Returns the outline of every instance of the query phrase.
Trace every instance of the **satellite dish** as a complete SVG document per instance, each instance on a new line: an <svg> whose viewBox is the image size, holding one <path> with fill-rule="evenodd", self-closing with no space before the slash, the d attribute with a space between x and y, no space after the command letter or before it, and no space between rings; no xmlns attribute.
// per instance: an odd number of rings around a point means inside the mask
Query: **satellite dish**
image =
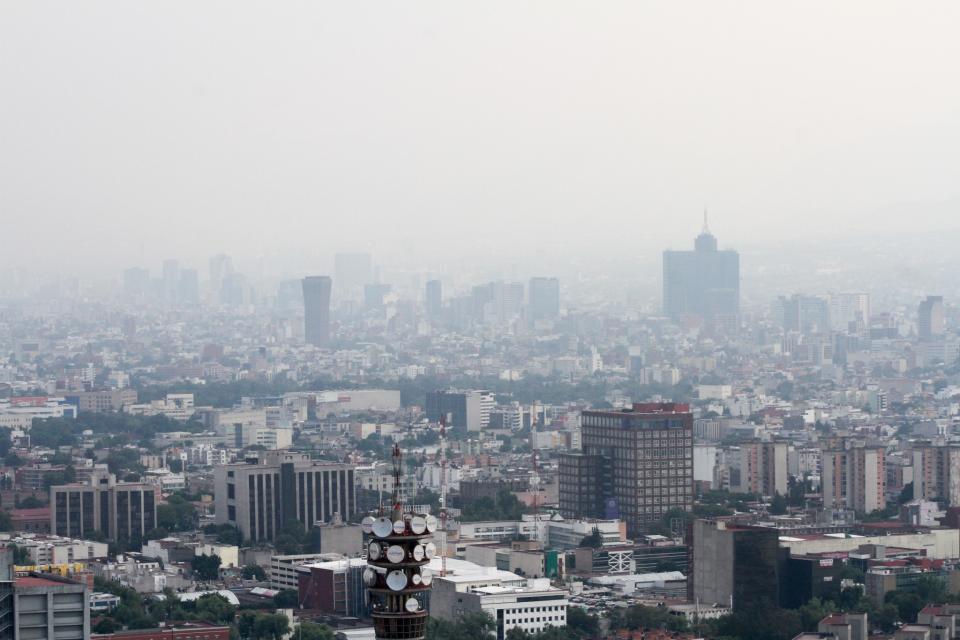
<svg viewBox="0 0 960 640"><path fill-rule="evenodd" d="M411 520L411 529L415 535L419 535L424 533L427 527L426 519L421 516L414 516Z"/></svg>
<svg viewBox="0 0 960 640"><path fill-rule="evenodd" d="M424 547L421 545L416 545L413 550L412 553L414 560L418 562L423 560L425 555Z"/></svg>
<svg viewBox="0 0 960 640"><path fill-rule="evenodd" d="M426 558L429 559L433 558L436 554L436 545L432 542L428 542L424 547L424 553Z"/></svg>
<svg viewBox="0 0 960 640"><path fill-rule="evenodd" d="M368 548L369 558L374 561L379 560L382 554L382 550L379 544L375 543L371 543Z"/></svg>
<svg viewBox="0 0 960 640"><path fill-rule="evenodd" d="M393 523L392 527L394 534L400 535L404 533L406 528L406 523L402 520L398 520Z"/></svg>
<svg viewBox="0 0 960 640"><path fill-rule="evenodd" d="M403 561L406 555L402 547L397 545L393 545L388 548L386 555L387 559L392 563L399 563Z"/></svg>
<svg viewBox="0 0 960 640"><path fill-rule="evenodd" d="M422 582L422 576L418 573L414 573L411 578L412 583L415 585L420 585Z"/></svg>
<svg viewBox="0 0 960 640"><path fill-rule="evenodd" d="M394 591L400 591L407 587L407 577L401 570L393 570L387 576L386 581L389 588Z"/></svg>
<svg viewBox="0 0 960 640"><path fill-rule="evenodd" d="M433 576L431 570L425 567L421 569L420 575L423 585L427 586L431 584Z"/></svg>
<svg viewBox="0 0 960 640"><path fill-rule="evenodd" d="M425 519L426 529L431 533L435 531L437 527L438 522L436 517L432 515L428 515Z"/></svg>
<svg viewBox="0 0 960 640"><path fill-rule="evenodd" d="M368 567L363 574L363 578L366 585L371 587L376 584L376 573L373 569Z"/></svg>
<svg viewBox="0 0 960 640"><path fill-rule="evenodd" d="M372 531L375 520L372 516L368 516L362 519L361 525L363 532L369 535Z"/></svg>
<svg viewBox="0 0 960 640"><path fill-rule="evenodd" d="M372 531L375 536L381 538L389 536L391 534L393 525L389 519L385 517L380 517L372 524Z"/></svg>
<svg viewBox="0 0 960 640"><path fill-rule="evenodd" d="M419 610L419 603L416 598L412 598L407 599L405 603L405 609L411 613L415 612Z"/></svg>

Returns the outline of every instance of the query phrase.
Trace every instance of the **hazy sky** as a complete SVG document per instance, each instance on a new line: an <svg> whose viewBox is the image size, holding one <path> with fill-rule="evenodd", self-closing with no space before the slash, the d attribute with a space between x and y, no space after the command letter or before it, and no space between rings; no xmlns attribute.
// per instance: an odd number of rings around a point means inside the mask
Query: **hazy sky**
<svg viewBox="0 0 960 640"><path fill-rule="evenodd" d="M207 256L221 252L325 269L333 249L372 250L378 257L416 263L463 253L470 259L526 254L547 258L685 247L699 229L701 211L706 204L722 246L874 228L960 227L960 2L831 2L640 2L455 2L174 2L2 0L0 7L0 267L111 268L138 263L158 270L161 257L173 257L205 267Z"/></svg>

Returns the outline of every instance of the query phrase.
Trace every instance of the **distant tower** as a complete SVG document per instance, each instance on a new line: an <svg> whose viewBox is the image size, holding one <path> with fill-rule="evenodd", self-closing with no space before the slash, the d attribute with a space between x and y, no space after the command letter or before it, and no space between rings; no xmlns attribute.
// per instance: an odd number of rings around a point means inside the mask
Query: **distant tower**
<svg viewBox="0 0 960 640"><path fill-rule="evenodd" d="M944 319L943 300L942 296L927 296L925 300L921 302L918 308L918 337L924 341L929 341L941 337L944 333Z"/></svg>
<svg viewBox="0 0 960 640"><path fill-rule="evenodd" d="M719 250L716 237L710 232L705 211L702 232L695 238L693 251L663 251L663 312L676 322L694 318L716 327L722 326L735 330L739 317L740 279L739 254L732 250Z"/></svg>
<svg viewBox="0 0 960 640"><path fill-rule="evenodd" d="M431 587L433 576L427 565L436 553L436 548L431 539L438 523L436 517L431 515L405 513L400 497L403 470L399 446L395 445L393 450L394 500L391 512L387 515L381 513L378 518L368 517L362 521L362 529L372 537L367 547L367 566L363 576L371 601L376 640L424 640L428 616L425 599Z"/></svg>
<svg viewBox="0 0 960 640"><path fill-rule="evenodd" d="M307 343L321 347L328 346L330 334L330 302L332 283L331 278L327 276L311 276L302 279L305 313L305 339Z"/></svg>
<svg viewBox="0 0 960 640"><path fill-rule="evenodd" d="M425 309L428 317L432 319L437 319L441 315L442 307L442 281L434 279L427 282L425 288Z"/></svg>

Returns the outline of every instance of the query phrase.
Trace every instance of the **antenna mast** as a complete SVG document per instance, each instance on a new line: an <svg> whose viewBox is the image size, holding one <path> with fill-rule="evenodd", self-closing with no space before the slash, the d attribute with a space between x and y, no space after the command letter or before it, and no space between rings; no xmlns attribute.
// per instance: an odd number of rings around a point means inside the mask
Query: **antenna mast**
<svg viewBox="0 0 960 640"><path fill-rule="evenodd" d="M533 415L531 415L531 431L530 438L532 457L532 472L530 480L530 484L533 492L533 509L534 519L533 540L539 540L539 488L540 482L539 471L538 452L536 444L536 428L537 422L536 405L532 405Z"/></svg>
<svg viewBox="0 0 960 640"><path fill-rule="evenodd" d="M441 576L446 576L447 538L447 512L446 503L447 481L446 450L446 414L440 415L440 462L441 460L440 515L441 545L440 551L441 555Z"/></svg>

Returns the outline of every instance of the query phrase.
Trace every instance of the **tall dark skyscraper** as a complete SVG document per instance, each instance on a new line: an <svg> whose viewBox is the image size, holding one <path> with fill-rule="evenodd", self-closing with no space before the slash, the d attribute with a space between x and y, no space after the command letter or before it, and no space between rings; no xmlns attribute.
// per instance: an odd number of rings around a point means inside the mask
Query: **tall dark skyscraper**
<svg viewBox="0 0 960 640"><path fill-rule="evenodd" d="M535 277L530 279L529 286L529 300L532 321L559 318L560 303L559 282L558 278L542 277Z"/></svg>
<svg viewBox="0 0 960 640"><path fill-rule="evenodd" d="M425 309L428 317L436 319L441 315L442 309L442 284L440 280L431 280L426 283L425 294Z"/></svg>
<svg viewBox="0 0 960 640"><path fill-rule="evenodd" d="M329 345L330 329L330 303L332 284L331 278L327 276L310 276L302 280L305 314L305 339L308 344L323 347Z"/></svg>
<svg viewBox="0 0 960 640"><path fill-rule="evenodd" d="M635 403L630 410L582 411L582 452L563 454L560 459L559 472L560 510L563 517L621 518L627 524L628 536L643 533L672 509L693 510L693 418L688 405L672 403Z"/></svg>
<svg viewBox="0 0 960 640"><path fill-rule="evenodd" d="M705 212L703 230L695 240L694 251L664 251L663 256L663 312L674 320L696 317L713 326L735 324L739 311L740 276L739 269L739 254L732 250L718 250L717 239L709 232Z"/></svg>

